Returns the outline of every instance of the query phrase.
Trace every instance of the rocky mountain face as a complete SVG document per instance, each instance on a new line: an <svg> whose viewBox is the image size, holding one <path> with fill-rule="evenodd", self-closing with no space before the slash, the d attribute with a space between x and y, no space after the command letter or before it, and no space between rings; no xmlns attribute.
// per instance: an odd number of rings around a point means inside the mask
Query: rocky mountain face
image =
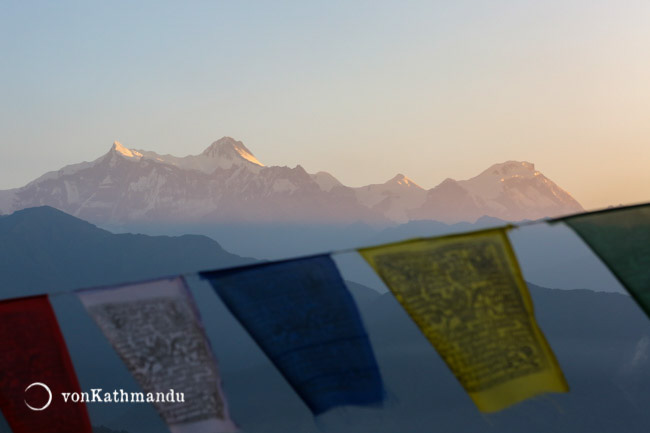
<svg viewBox="0 0 650 433"><path fill-rule="evenodd" d="M347 224L357 222L384 225L422 219L433 219L446 222L473 221L485 214L507 220L535 219L580 211L583 207L567 193L534 168L532 163L511 161L494 165L476 177L465 181L447 180L427 191L401 173L385 183L356 188L346 187L326 171L309 175L300 165L294 167L264 166L241 142L225 137L213 143L202 154L180 157L127 148L116 141L107 154L93 161L71 165L44 175L20 188L0 192L0 212L5 214L28 207L48 205L97 224L160 223L303 223Z"/></svg>
<svg viewBox="0 0 650 433"><path fill-rule="evenodd" d="M445 222L473 221L483 216L489 216L511 221L540 218L580 212L584 209L573 197L536 169L533 163L525 162L509 161L501 164L495 164L477 176L467 180L459 181L448 179L426 193L426 198L423 204L409 213L410 219L417 220L430 219Z"/></svg>

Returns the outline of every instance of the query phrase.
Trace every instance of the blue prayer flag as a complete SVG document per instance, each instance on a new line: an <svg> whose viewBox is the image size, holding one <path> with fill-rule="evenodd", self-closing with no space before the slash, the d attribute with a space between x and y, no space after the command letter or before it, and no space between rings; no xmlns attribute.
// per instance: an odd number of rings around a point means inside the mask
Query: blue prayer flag
<svg viewBox="0 0 650 433"><path fill-rule="evenodd" d="M384 394L380 373L364 327L354 301L329 254L313 257L204 273L200 275L210 282L227 307L246 329L316 416L336 406L378 404L383 400Z"/></svg>

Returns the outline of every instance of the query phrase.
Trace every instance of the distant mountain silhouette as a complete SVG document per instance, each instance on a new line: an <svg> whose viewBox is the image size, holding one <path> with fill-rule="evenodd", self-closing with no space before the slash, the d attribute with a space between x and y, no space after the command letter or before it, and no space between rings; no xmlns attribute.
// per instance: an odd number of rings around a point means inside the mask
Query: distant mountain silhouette
<svg viewBox="0 0 650 433"><path fill-rule="evenodd" d="M287 225L242 225L211 227L186 226L188 231L203 232L216 239L229 251L242 255L270 259L275 259L316 253L333 250L350 249L406 240L411 238L436 236L473 231L490 227L505 226L508 222L497 218L483 217L473 223L465 222L450 224L430 220L412 221L408 223L383 229L360 223L343 227ZM542 223L523 227L508 232L527 280L544 287L567 289L590 289L599 291L620 292L624 290L611 273L576 234L562 223L552 225ZM346 279L355 281L378 290L386 290L369 266L355 253L335 255ZM164 228L137 227L155 233L165 232Z"/></svg>
<svg viewBox="0 0 650 433"><path fill-rule="evenodd" d="M189 235L175 237L128 234L114 234L53 208L45 206L18 211L9 216L0 216L0 282L3 297L14 296L153 278L173 274L245 264L255 260L228 253L215 241L205 236Z"/></svg>

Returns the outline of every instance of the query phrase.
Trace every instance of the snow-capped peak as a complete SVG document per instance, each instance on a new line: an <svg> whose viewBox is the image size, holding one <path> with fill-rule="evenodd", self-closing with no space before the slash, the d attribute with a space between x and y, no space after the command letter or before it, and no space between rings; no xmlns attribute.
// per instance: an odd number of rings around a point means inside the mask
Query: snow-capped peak
<svg viewBox="0 0 650 433"><path fill-rule="evenodd" d="M368 185L363 187L355 188L355 192L358 200L365 206L370 208L379 210L390 219L401 223L409 221L408 212L422 205L426 198L426 191L407 177L400 173L395 176L383 184L376 184Z"/></svg>
<svg viewBox="0 0 650 433"><path fill-rule="evenodd" d="M262 167L264 166L241 141L237 141L230 137L222 137L222 138L214 142L200 154L200 155L215 158L222 158L232 160L239 158L242 158L252 163Z"/></svg>
<svg viewBox="0 0 650 433"><path fill-rule="evenodd" d="M534 164L526 161L507 161L507 162L495 164L491 166L478 175L468 180L459 181L458 184L477 196L490 199L494 199L502 193L505 184L514 179L531 179L541 175L541 173L535 170Z"/></svg>
<svg viewBox="0 0 650 433"><path fill-rule="evenodd" d="M130 158L139 158L143 156L140 152L130 149L129 149L124 146L118 141L114 141L111 151L113 151L125 157Z"/></svg>
<svg viewBox="0 0 650 433"><path fill-rule="evenodd" d="M535 219L572 213L582 210L582 206L566 192L536 169L534 164L524 161L508 161L500 164L495 164L471 179L458 181L449 178L428 192L426 201L422 206L409 214L410 219L431 219L444 222L473 221L485 215L511 221L518 221L524 219Z"/></svg>
<svg viewBox="0 0 650 433"><path fill-rule="evenodd" d="M525 161L508 161L503 163L495 164L490 167L476 177L493 177L506 179L515 177L526 178L531 178L540 174L535 168L535 164Z"/></svg>
<svg viewBox="0 0 650 433"><path fill-rule="evenodd" d="M118 142L115 142L111 150L114 153L130 159L134 158L136 159L143 158L160 163L171 165L187 170L195 170L210 174L219 168L224 169L228 169L234 166L240 166L256 172L261 168L264 167L242 143L229 137L224 137L214 142L199 155L190 155L182 157L167 154L162 155L152 151L128 149Z"/></svg>
<svg viewBox="0 0 650 433"><path fill-rule="evenodd" d="M400 173L385 183L385 185L397 184L398 185L408 187L412 187L420 189L422 189L421 187L412 180L406 176Z"/></svg>

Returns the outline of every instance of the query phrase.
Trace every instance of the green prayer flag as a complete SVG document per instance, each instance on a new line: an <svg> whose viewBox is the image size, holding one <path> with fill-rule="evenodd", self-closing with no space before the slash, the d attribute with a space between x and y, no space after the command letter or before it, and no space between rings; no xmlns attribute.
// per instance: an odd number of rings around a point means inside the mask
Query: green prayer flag
<svg viewBox="0 0 650 433"><path fill-rule="evenodd" d="M610 209L598 212L577 215L560 219L573 229L600 258L648 315L650 316L650 204Z"/></svg>

